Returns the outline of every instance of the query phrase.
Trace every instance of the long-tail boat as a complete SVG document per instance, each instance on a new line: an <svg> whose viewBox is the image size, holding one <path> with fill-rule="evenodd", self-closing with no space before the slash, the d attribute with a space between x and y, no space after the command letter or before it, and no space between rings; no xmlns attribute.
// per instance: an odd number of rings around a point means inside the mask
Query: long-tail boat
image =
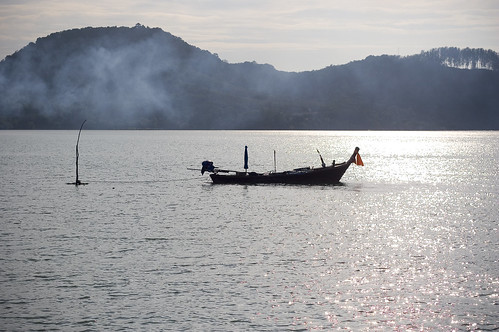
<svg viewBox="0 0 499 332"><path fill-rule="evenodd" d="M201 173L209 172L212 180L214 184L265 184L269 183L292 184L315 184L319 185L334 184L338 184L346 171L352 163L363 166L363 163L358 152L360 148L356 147L352 155L346 162L338 163L333 162L331 165L326 165L321 157L322 167L308 167L298 168L288 171L278 172L274 171L262 173L252 172L248 172L247 159L247 147L245 147L245 171L234 171L221 169L215 166L212 161L207 160L202 162L202 166Z"/></svg>

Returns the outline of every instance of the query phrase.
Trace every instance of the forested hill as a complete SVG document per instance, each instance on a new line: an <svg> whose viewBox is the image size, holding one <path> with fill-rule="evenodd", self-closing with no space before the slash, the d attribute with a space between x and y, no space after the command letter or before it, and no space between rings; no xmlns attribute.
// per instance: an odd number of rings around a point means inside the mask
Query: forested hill
<svg viewBox="0 0 499 332"><path fill-rule="evenodd" d="M83 120L87 120L86 128L103 129L407 129L415 130L464 129L499 129L499 57L495 51L476 49L438 48L408 57L390 56L370 56L363 60L308 72L293 73L277 71L273 66L250 62L231 64L221 60L217 55L187 44L181 39L159 29L137 25L133 28L119 27L77 29L55 33L37 40L0 62L0 129L77 129Z"/></svg>

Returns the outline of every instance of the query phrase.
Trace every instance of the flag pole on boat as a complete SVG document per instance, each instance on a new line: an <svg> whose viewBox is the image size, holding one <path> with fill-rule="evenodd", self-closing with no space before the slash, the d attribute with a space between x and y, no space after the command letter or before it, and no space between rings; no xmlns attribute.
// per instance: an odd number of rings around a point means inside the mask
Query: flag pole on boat
<svg viewBox="0 0 499 332"><path fill-rule="evenodd" d="M244 168L246 173L247 173L248 167L248 155L247 146L245 146L244 159Z"/></svg>

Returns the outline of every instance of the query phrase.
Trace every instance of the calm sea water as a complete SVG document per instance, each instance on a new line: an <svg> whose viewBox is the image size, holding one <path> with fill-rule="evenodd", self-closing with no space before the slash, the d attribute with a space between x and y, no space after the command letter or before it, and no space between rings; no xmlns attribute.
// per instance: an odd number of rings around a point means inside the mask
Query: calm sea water
<svg viewBox="0 0 499 332"><path fill-rule="evenodd" d="M208 131L83 131L80 142L80 179L89 185L76 187L65 183L74 181L76 131L0 131L0 330L260 330L311 330L315 329L370 330L497 330L499 326L499 209L499 132L301 132ZM187 168L199 169L202 160L208 159L225 168L242 170L244 145L248 145L251 171L273 170L273 150L277 155L277 171L320 164L317 148L327 163L345 161L358 145L366 167L352 165L339 186L239 185L212 185L208 176Z"/></svg>

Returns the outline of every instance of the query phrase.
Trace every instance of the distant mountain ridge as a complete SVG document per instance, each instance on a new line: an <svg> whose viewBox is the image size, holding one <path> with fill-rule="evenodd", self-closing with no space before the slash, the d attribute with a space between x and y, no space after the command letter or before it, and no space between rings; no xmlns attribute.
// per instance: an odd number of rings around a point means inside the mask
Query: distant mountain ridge
<svg viewBox="0 0 499 332"><path fill-rule="evenodd" d="M438 130L499 129L499 55L491 50L476 49L440 48L407 57L391 56L370 56L363 60L313 71L295 73L278 71L271 65L252 62L229 64L216 55L191 45L163 30L137 25L131 28L117 27L76 29L55 33L37 40L0 62L0 129L75 129L87 118L87 128L102 129L307 129Z"/></svg>

